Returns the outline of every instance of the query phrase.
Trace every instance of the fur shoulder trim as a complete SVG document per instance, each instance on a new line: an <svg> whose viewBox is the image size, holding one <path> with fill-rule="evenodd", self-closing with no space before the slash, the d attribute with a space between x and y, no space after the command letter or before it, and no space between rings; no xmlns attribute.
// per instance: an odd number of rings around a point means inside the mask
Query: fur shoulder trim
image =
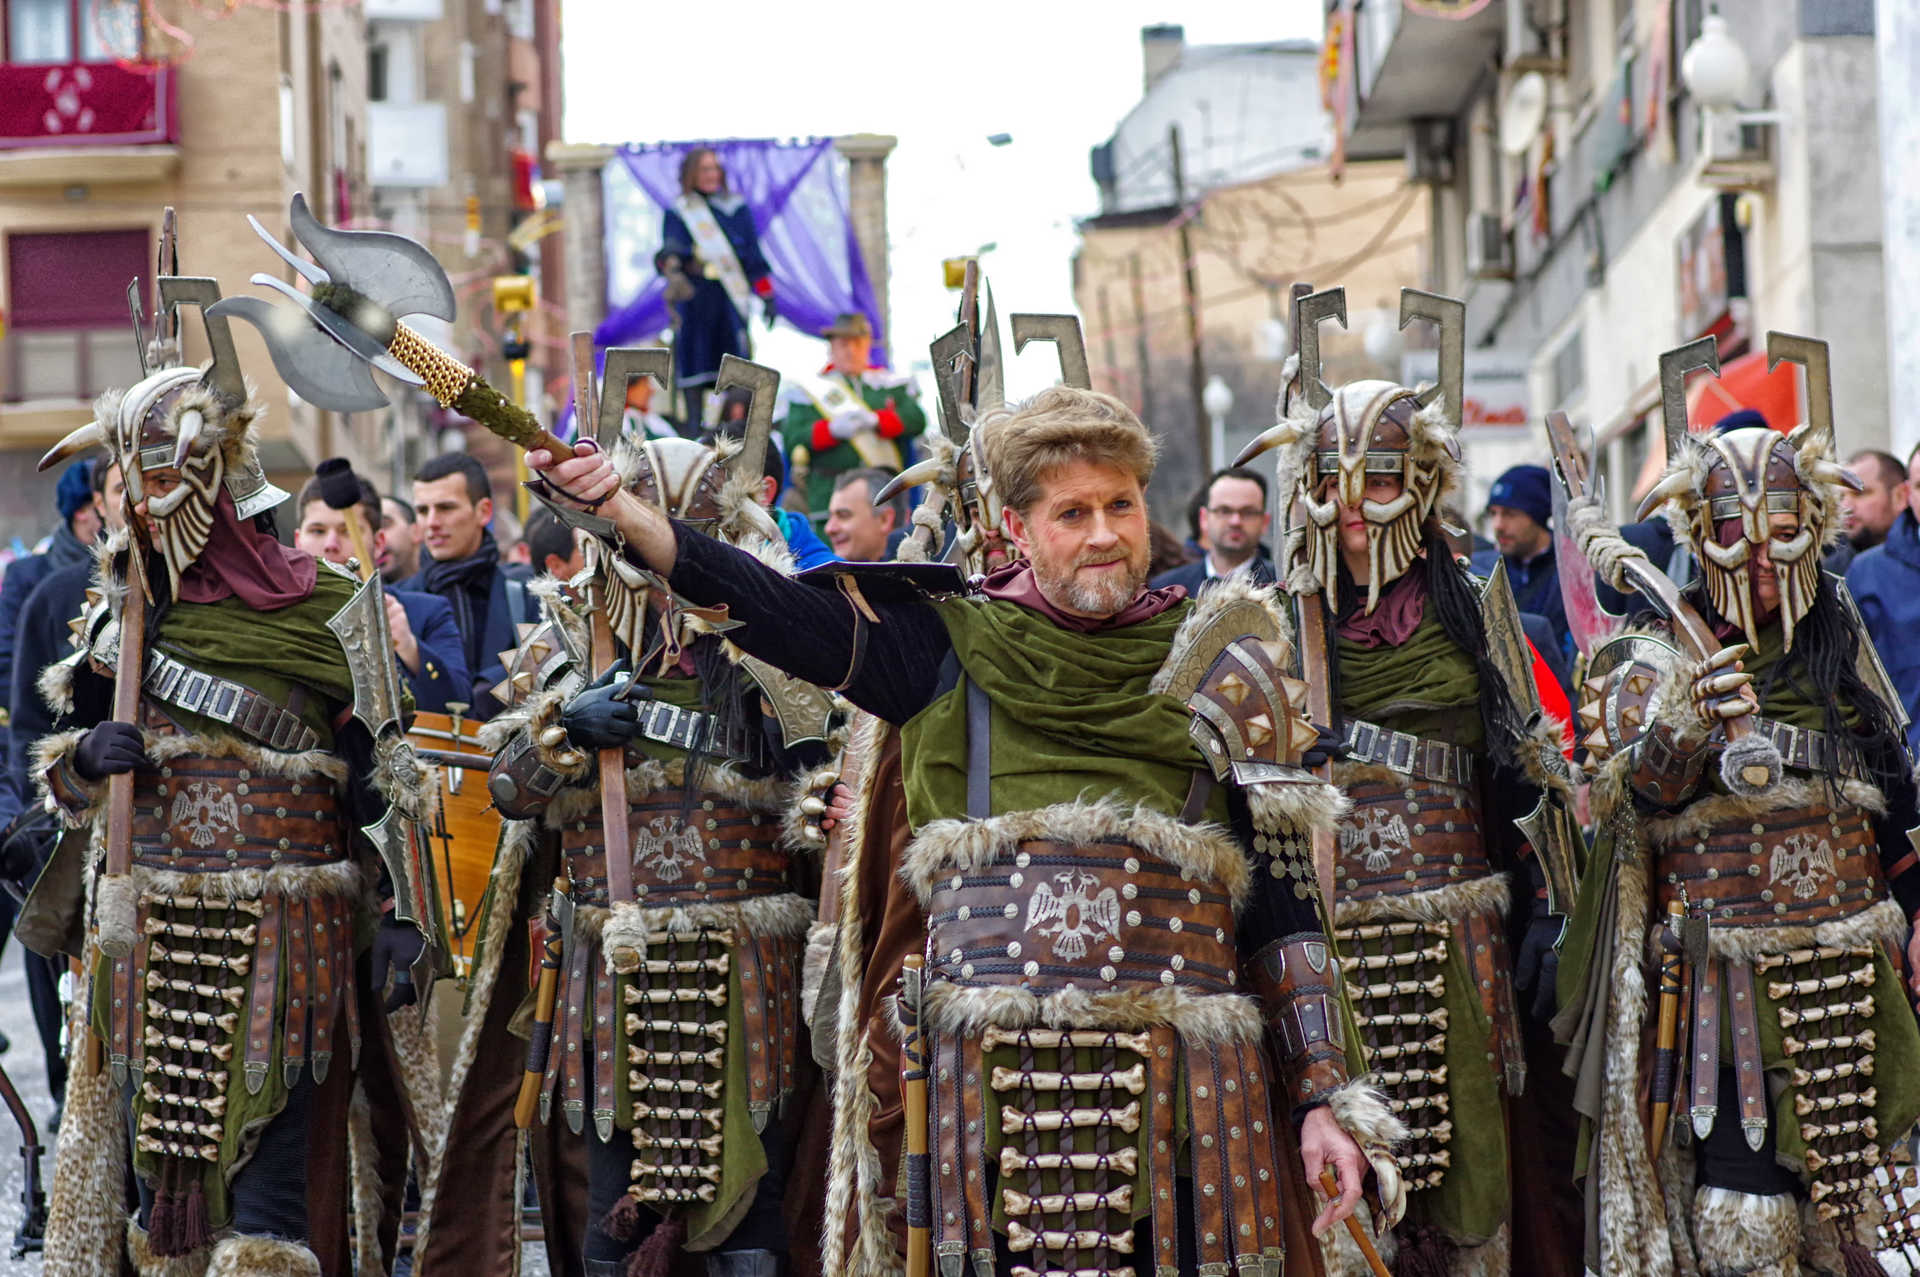
<svg viewBox="0 0 1920 1277"><path fill-rule="evenodd" d="M977 820L958 818L936 820L921 829L904 854L900 874L925 907L939 882L952 874L977 872L1002 856L1010 858L1021 843L1042 838L1073 844L1126 843L1222 886L1237 909L1250 886L1250 871L1242 851L1224 828L1210 823L1188 824L1146 807L1105 799L1090 802L1064 803Z"/></svg>

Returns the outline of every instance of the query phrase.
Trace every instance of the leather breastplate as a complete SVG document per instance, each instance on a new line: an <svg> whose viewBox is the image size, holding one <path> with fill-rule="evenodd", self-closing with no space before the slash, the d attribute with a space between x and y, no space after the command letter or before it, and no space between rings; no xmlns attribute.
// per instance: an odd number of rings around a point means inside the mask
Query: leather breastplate
<svg viewBox="0 0 1920 1277"><path fill-rule="evenodd" d="M279 774L254 772L239 758L175 758L156 768L139 768L135 773L132 829L134 862L147 868L201 872L270 867L281 864L315 865L344 860L348 855L347 825L338 791L331 781L315 776L297 782Z"/></svg>
<svg viewBox="0 0 1920 1277"><path fill-rule="evenodd" d="M1199 995L1231 992L1237 984L1234 919L1228 897L1216 884L1184 875L1181 869L1128 843L1075 844L1035 839L973 872L951 875L935 888L928 914L935 978L972 986L1017 985L1041 994L1073 986L1088 992L1173 985Z"/></svg>
<svg viewBox="0 0 1920 1277"><path fill-rule="evenodd" d="M1658 851L1659 902L1663 907L1683 889L1693 909L1707 908L1715 925L1753 926L1814 924L1856 913L1888 895L1870 815L1858 807L1844 806L1788 808L1715 825L1703 836L1671 837L1655 834L1651 838Z"/></svg>
<svg viewBox="0 0 1920 1277"><path fill-rule="evenodd" d="M793 891L788 854L779 847L780 817L751 809L731 799L708 793L695 800L683 819L683 796L671 790L632 803L628 815L635 893L642 907L668 907L695 904L725 904ZM560 834L576 904L608 906L604 836L598 808L591 813L565 825Z"/></svg>
<svg viewBox="0 0 1920 1277"><path fill-rule="evenodd" d="M1481 822L1480 800L1473 790L1408 776L1392 781L1360 779L1345 787L1353 809L1340 825L1336 879L1348 893L1399 895L1435 889L1492 873Z"/></svg>

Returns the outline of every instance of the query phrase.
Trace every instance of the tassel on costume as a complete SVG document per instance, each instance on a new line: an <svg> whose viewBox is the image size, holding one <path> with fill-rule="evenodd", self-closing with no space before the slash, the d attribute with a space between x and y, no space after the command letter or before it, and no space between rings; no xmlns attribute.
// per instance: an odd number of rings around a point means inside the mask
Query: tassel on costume
<svg viewBox="0 0 1920 1277"><path fill-rule="evenodd" d="M214 1238L202 1181L196 1175L186 1195L184 1206L177 1215L181 1246L185 1253L212 1245Z"/></svg>
<svg viewBox="0 0 1920 1277"><path fill-rule="evenodd" d="M1430 1226L1408 1226L1404 1224L1394 1231L1398 1249L1393 1262L1393 1277L1449 1277L1455 1247L1440 1231Z"/></svg>
<svg viewBox="0 0 1920 1277"><path fill-rule="evenodd" d="M601 1222L600 1227L602 1232L611 1239L623 1242L632 1240L639 1228L641 1207L637 1198L631 1193L623 1193Z"/></svg>
<svg viewBox="0 0 1920 1277"><path fill-rule="evenodd" d="M1886 1271L1867 1247L1855 1242L1845 1242L1840 1244L1839 1250L1844 1263L1846 1277L1888 1277Z"/></svg>
<svg viewBox="0 0 1920 1277"><path fill-rule="evenodd" d="M627 1261L624 1277L668 1277L673 1258L686 1238L686 1223L676 1215L663 1220Z"/></svg>

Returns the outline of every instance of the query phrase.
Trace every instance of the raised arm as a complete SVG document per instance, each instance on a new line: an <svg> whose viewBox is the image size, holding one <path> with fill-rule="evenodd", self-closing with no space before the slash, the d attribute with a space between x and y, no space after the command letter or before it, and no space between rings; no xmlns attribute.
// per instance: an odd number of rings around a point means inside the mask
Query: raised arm
<svg viewBox="0 0 1920 1277"><path fill-rule="evenodd" d="M843 693L852 703L893 723L906 722L933 698L941 663L950 648L943 626L931 608L919 603L877 604L795 581L745 553L671 521L655 507L622 488L608 460L589 444L581 443L572 457L555 464L543 450L528 453L529 468L547 480L554 498L611 520L634 560L666 577L676 592L702 606L725 605L737 627L726 634L742 650L802 680Z"/></svg>

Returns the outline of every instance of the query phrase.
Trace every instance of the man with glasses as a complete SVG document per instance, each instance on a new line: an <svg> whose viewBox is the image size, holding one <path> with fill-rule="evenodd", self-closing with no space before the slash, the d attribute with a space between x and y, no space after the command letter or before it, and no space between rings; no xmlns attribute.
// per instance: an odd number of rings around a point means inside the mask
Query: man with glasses
<svg viewBox="0 0 1920 1277"><path fill-rule="evenodd" d="M1273 565L1262 543L1270 524L1266 479L1255 471L1238 467L1219 470L1209 480L1206 499L1199 511L1199 529L1207 548L1199 560L1161 574L1150 583L1155 588L1180 584L1193 596L1211 582L1244 572L1250 581L1263 586L1276 581Z"/></svg>

